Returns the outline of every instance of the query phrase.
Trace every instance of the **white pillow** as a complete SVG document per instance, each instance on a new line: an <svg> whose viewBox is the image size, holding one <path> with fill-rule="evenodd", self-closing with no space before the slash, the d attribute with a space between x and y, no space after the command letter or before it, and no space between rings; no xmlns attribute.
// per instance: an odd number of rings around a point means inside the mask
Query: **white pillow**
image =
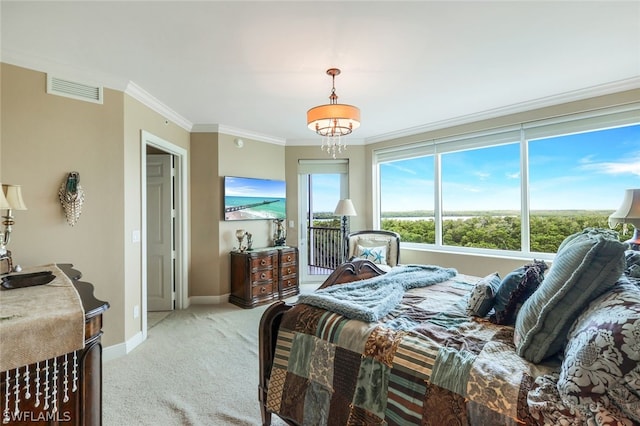
<svg viewBox="0 0 640 426"><path fill-rule="evenodd" d="M386 256L386 246L368 247L364 247L360 245L357 245L356 250L356 257L368 260L375 264L387 265Z"/></svg>

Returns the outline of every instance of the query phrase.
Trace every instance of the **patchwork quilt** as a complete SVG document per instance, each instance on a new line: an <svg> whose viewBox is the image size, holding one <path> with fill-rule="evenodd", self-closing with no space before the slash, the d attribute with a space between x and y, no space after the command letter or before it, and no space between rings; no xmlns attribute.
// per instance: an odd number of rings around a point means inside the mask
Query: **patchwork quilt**
<svg viewBox="0 0 640 426"><path fill-rule="evenodd" d="M300 425L488 425L583 424L571 410L561 406L555 387L548 384L557 379L561 363L559 359L548 360L543 364L533 364L516 355L513 340L513 327L494 324L485 319L466 316L467 296L478 278L459 274L443 283L407 291L399 305L379 321L371 323L346 318L336 313L299 303L284 314L278 335L275 357L268 386L267 410ZM531 389L534 400L527 402Z"/></svg>

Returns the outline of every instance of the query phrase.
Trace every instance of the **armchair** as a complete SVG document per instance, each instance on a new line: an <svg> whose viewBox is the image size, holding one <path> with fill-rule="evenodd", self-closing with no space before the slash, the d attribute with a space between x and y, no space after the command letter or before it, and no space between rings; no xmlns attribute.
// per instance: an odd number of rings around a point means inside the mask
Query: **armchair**
<svg viewBox="0 0 640 426"><path fill-rule="evenodd" d="M364 230L350 233L347 237L348 245L348 252L347 259L360 258L368 259L384 270L388 270L393 267L399 264L400 250L400 236L397 232L382 230Z"/></svg>

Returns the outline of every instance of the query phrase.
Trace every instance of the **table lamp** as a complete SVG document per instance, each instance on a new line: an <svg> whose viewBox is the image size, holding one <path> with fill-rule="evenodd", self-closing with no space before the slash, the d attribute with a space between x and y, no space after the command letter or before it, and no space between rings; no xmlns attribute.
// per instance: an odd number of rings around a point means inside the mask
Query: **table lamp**
<svg viewBox="0 0 640 426"><path fill-rule="evenodd" d="M609 216L608 222L610 227L614 229L617 224L631 224L635 228L633 237L625 242L629 245L632 250L640 250L640 189L627 189L621 206L614 213Z"/></svg>

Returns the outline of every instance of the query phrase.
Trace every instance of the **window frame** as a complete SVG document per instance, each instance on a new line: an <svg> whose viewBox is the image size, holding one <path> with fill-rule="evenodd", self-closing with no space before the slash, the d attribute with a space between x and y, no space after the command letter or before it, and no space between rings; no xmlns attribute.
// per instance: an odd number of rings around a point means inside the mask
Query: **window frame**
<svg viewBox="0 0 640 426"><path fill-rule="evenodd" d="M556 253L530 252L529 163L529 142L541 138L563 136L632 125L640 125L640 102L624 105L515 124L477 132L472 132L439 138L433 138L407 144L375 149L372 153L372 208L374 229L381 229L380 192L380 164L387 162L429 155L434 156L434 197L435 243L417 243L401 242L402 247L418 250L432 250L506 258L534 258L552 260ZM513 143L515 134L519 140L520 148L521 198L520 202L521 232L521 250L517 251L451 246L442 244L442 207L441 154L445 153L492 146L503 144L508 140Z"/></svg>

